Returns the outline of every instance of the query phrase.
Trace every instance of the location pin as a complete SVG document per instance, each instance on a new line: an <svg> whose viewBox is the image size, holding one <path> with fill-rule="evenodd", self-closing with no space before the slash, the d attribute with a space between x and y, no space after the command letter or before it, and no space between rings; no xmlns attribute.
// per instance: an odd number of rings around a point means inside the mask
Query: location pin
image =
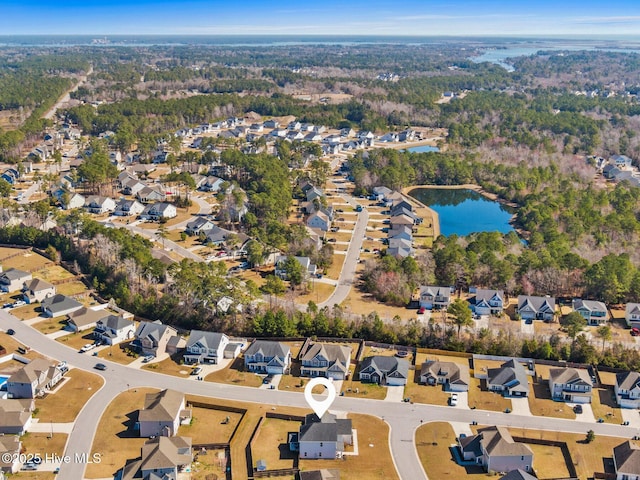
<svg viewBox="0 0 640 480"><path fill-rule="evenodd" d="M322 377L316 377L307 384L304 392L305 398L308 404L319 418L320 420L336 398L336 391L333 383L329 379ZM318 385L321 385L325 387L327 394L327 398L321 401L314 399L312 392L313 388Z"/></svg>

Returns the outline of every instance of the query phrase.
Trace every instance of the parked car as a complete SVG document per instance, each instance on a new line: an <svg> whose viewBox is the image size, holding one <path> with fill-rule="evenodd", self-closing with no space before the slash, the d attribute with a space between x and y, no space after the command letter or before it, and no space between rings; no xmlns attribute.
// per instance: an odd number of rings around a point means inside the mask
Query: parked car
<svg viewBox="0 0 640 480"><path fill-rule="evenodd" d="M80 353L84 353L91 350L97 346L94 344L86 344L80 349Z"/></svg>
<svg viewBox="0 0 640 480"><path fill-rule="evenodd" d="M9 308L13 307L13 303L11 302L7 303L4 303L2 307L3 308Z"/></svg>
<svg viewBox="0 0 640 480"><path fill-rule="evenodd" d="M33 463L27 462L21 468L22 471L33 471L38 469L38 465L37 465Z"/></svg>
<svg viewBox="0 0 640 480"><path fill-rule="evenodd" d="M94 368L98 370L103 371L107 369L107 366L105 364L101 363L96 363L98 364L95 364Z"/></svg>
<svg viewBox="0 0 640 480"><path fill-rule="evenodd" d="M330 230L331 232L335 233L339 231L339 227L335 226L333 227L331 227Z"/></svg>
<svg viewBox="0 0 640 480"><path fill-rule="evenodd" d="M14 335L15 333L16 332L12 329L9 329L5 332L9 335Z"/></svg>
<svg viewBox="0 0 640 480"><path fill-rule="evenodd" d="M583 413L583 409L582 405L575 405L573 408L574 413L578 414L582 414Z"/></svg>
<svg viewBox="0 0 640 480"><path fill-rule="evenodd" d="M633 327L631 330L631 335L634 336L639 336L640 334L640 329Z"/></svg>
<svg viewBox="0 0 640 480"><path fill-rule="evenodd" d="M26 305L26 302L22 300L18 300L13 303L13 307L17 307L21 306Z"/></svg>
<svg viewBox="0 0 640 480"><path fill-rule="evenodd" d="M154 359L156 357L153 355L147 355L143 358L142 363L147 363Z"/></svg>
<svg viewBox="0 0 640 480"><path fill-rule="evenodd" d="M450 398L449 401L450 405L453 406L457 406L458 401L458 397L457 393L452 393Z"/></svg>
<svg viewBox="0 0 640 480"><path fill-rule="evenodd" d="M424 314L426 310L425 307L420 307L418 310L418 314Z"/></svg>
<svg viewBox="0 0 640 480"><path fill-rule="evenodd" d="M198 367L200 366L196 367L191 371L191 375L199 375L202 371L202 367Z"/></svg>

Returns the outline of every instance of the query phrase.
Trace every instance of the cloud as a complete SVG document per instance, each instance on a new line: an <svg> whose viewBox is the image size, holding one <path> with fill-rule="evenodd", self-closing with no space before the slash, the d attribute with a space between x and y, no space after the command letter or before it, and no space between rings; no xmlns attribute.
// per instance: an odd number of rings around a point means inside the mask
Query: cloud
<svg viewBox="0 0 640 480"><path fill-rule="evenodd" d="M619 16L597 17L581 17L572 19L573 22L577 24L588 25L608 25L631 24L640 22L640 15L632 15L628 16Z"/></svg>

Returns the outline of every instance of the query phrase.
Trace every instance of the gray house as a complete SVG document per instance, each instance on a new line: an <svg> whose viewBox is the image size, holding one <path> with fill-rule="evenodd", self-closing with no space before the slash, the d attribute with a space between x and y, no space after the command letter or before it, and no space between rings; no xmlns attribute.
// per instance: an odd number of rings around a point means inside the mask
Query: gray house
<svg viewBox="0 0 640 480"><path fill-rule="evenodd" d="M165 479L179 479L186 475L190 476L190 467L193 460L191 437L164 437L160 436L149 440L142 446L140 458L127 463L119 476L120 480L133 480L142 479L146 480Z"/></svg>
<svg viewBox="0 0 640 480"><path fill-rule="evenodd" d="M580 313L587 321L588 325L599 325L607 322L609 317L607 307L603 302L590 300L577 299L573 299L572 304L573 311Z"/></svg>
<svg viewBox="0 0 640 480"><path fill-rule="evenodd" d="M510 359L498 368L492 368L487 370L487 387L489 391L500 392L504 396L524 397L528 396L529 390L528 375L522 364L514 359Z"/></svg>
<svg viewBox="0 0 640 480"><path fill-rule="evenodd" d="M464 460L468 461L472 460L478 465L483 466L487 472L507 472L519 469L527 472L532 471L533 453L527 444L515 442L506 427L497 427L493 426L479 429L477 435L459 438L460 449Z"/></svg>
<svg viewBox="0 0 640 480"><path fill-rule="evenodd" d="M24 271L12 268L0 273L0 289L1 291L10 293L21 290L24 284L32 279L32 274Z"/></svg>
<svg viewBox="0 0 640 480"><path fill-rule="evenodd" d="M49 297L55 295L56 291L55 286L43 280L36 278L24 283L22 291L24 301L29 304L40 302Z"/></svg>
<svg viewBox="0 0 640 480"><path fill-rule="evenodd" d="M428 310L448 308L451 300L451 287L431 286L420 286L420 297L419 302L420 306Z"/></svg>
<svg viewBox="0 0 640 480"><path fill-rule="evenodd" d="M301 361L301 376L312 377L322 377L331 378L335 380L345 380L349 375L349 371L351 352L350 346L327 343L312 343L300 357Z"/></svg>
<svg viewBox="0 0 640 480"><path fill-rule="evenodd" d="M613 448L613 459L616 477L616 480L640 480L640 448L630 440L628 440Z"/></svg>
<svg viewBox="0 0 640 480"><path fill-rule="evenodd" d="M617 402L621 408L640 408L640 373L633 371L629 371L625 372L620 372L616 374L616 382L614 386L614 394L615 392Z"/></svg>
<svg viewBox="0 0 640 480"><path fill-rule="evenodd" d="M218 364L224 357L224 353L225 349L229 343L229 339L226 334L196 330L192 330L186 345L185 353L183 357L185 362L191 364L196 363L200 363Z"/></svg>
<svg viewBox="0 0 640 480"><path fill-rule="evenodd" d="M523 320L536 320L553 321L555 314L555 298L546 296L542 297L538 296L532 296L520 295L518 298L518 303L517 312Z"/></svg>
<svg viewBox="0 0 640 480"><path fill-rule="evenodd" d="M504 292L501 290L481 289L477 289L475 297L471 301L471 307L476 315L501 315L504 308Z"/></svg>
<svg viewBox="0 0 640 480"><path fill-rule="evenodd" d="M291 435L289 441L290 449L294 451L299 451L299 459L325 459L334 460L337 458L341 458L345 448L345 444L351 445L353 442L353 434L352 421L349 419L338 419L335 415L326 412L321 419L314 414L307 415L304 423L301 427L299 433Z"/></svg>
<svg viewBox="0 0 640 480"><path fill-rule="evenodd" d="M291 362L291 352L289 346L279 342L263 340L255 340L244 353L244 360L245 368L249 371L257 373L278 374L283 374L288 372Z"/></svg>
<svg viewBox="0 0 640 480"><path fill-rule="evenodd" d="M428 385L443 385L445 390L456 392L461 392L468 391L470 382L469 370L465 367L452 362L446 362L430 360L422 364L420 375L420 383Z"/></svg>
<svg viewBox="0 0 640 480"><path fill-rule="evenodd" d="M368 382L392 386L401 386L406 385L409 372L409 364L406 360L388 356L372 356L364 359L360 365L359 380L363 382Z"/></svg>
<svg viewBox="0 0 640 480"><path fill-rule="evenodd" d="M9 377L6 384L7 388L8 397L17 399L26 398L33 398L53 387L62 379L63 373L60 369L52 365L46 360L42 358L36 358L27 364Z"/></svg>
<svg viewBox="0 0 640 480"><path fill-rule="evenodd" d="M131 343L132 346L140 351L144 355L152 355L157 356L162 353L166 352L168 343L171 338L177 335L177 331L172 327L163 324L159 321L153 322L140 322L139 326L135 333L135 338Z"/></svg>
<svg viewBox="0 0 640 480"><path fill-rule="evenodd" d="M82 308L84 306L74 299L61 294L57 294L53 296L45 298L41 303L41 307L44 314L49 317L54 318L65 315L68 315Z"/></svg>
<svg viewBox="0 0 640 480"><path fill-rule="evenodd" d="M555 400L578 403L591 403L593 383L587 370L574 368L551 368L549 371L549 385L552 397Z"/></svg>

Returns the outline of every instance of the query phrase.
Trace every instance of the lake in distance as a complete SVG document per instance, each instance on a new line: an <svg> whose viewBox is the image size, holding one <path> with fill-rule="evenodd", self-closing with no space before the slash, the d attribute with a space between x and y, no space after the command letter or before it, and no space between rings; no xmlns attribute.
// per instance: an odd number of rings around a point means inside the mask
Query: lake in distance
<svg viewBox="0 0 640 480"><path fill-rule="evenodd" d="M411 148L404 149L404 151L415 153L434 152L438 152L440 151L438 147L426 145L422 145L424 146L409 147Z"/></svg>
<svg viewBox="0 0 640 480"><path fill-rule="evenodd" d="M448 236L453 234L464 236L478 232L491 232L498 231L502 233L508 233L514 230L509 222L516 210L498 202L486 198L473 190L465 189L432 189L418 188L411 191L410 195L437 212L439 217L441 235Z"/></svg>

